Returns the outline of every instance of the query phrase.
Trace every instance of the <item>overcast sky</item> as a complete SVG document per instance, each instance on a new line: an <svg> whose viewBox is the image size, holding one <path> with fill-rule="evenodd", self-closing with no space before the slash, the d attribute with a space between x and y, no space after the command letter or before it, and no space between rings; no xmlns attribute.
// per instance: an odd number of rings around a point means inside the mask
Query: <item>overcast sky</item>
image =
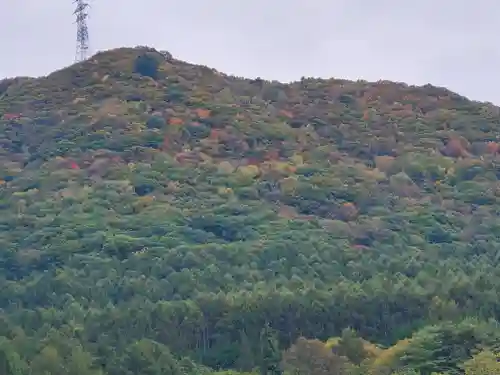
<svg viewBox="0 0 500 375"><path fill-rule="evenodd" d="M500 1L496 0L405 0L139 0L88 0L93 4L89 21L92 52L115 47L145 45L170 51L176 58L210 66L226 73L286 81L298 79L302 76L312 76L375 80L383 78L417 84L430 83L447 87L473 99L491 101L500 105ZM43 75L72 63L75 52L75 31L72 0L0 0L0 47L3 52L0 61L0 77L22 75Z"/></svg>

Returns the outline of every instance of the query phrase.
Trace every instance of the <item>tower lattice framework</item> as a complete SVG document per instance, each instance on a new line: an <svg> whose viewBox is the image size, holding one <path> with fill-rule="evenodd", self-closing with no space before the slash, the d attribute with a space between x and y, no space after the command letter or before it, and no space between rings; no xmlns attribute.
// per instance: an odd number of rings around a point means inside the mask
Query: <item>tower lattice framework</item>
<svg viewBox="0 0 500 375"><path fill-rule="evenodd" d="M89 42L89 33L87 24L89 3L84 0L74 0L73 2L76 6L74 13L76 17L77 31L77 39L75 57L75 62L79 62L84 60L88 58Z"/></svg>

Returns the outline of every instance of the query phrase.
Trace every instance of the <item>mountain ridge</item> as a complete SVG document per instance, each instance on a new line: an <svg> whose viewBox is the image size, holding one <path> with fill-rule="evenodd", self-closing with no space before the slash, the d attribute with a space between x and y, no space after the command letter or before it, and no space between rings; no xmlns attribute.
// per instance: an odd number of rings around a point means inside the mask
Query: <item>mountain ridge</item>
<svg viewBox="0 0 500 375"><path fill-rule="evenodd" d="M345 102L353 101L353 105L361 103L366 108L359 114L374 126L377 121L389 122L391 127L395 121L423 119L433 115L440 122L453 121L451 112L439 114L428 110L438 103L441 112L461 103L468 103L492 118L497 116L499 108L489 104L473 102L448 90L427 85L420 87L383 81L378 83L356 82L332 79L328 80L306 79L288 84L255 80L242 80L237 77L230 77L206 67L188 64L174 59L166 52L167 58L150 48L122 48L101 53L84 62L56 72L42 78L24 80L20 83L11 85L9 92L4 93L0 108L6 115L24 113L29 118L33 110L50 112L54 115L71 117L71 111L84 108L89 115L97 112L95 106L107 99L113 102L108 110L127 112L129 108L116 102L147 102L150 115L157 108L161 111L172 110L169 100L174 104L176 95L191 95L189 106L203 103L195 96L194 87L204 84L203 79L209 82L208 93L202 94L216 105L238 105L241 112L251 119L251 106L261 114L265 113L274 121L287 120L289 126L296 128L312 122L315 127L321 126L313 122L325 123L329 121L335 125L342 125L340 120L320 111L329 110L345 111ZM161 78L156 81L133 73L133 59L148 53L164 57L159 66ZM30 92L38 97L50 92L51 101L35 100L25 92ZM317 86L312 89L322 91L317 98L306 97L315 81ZM375 105L385 105L390 115L374 111ZM427 96L425 100L417 95L418 104L415 103L415 91ZM54 110L55 106L66 107L66 114ZM162 91L172 85L176 86L170 94ZM305 106L297 94L306 94ZM193 80L190 88L182 74ZM142 119L127 113L128 117L138 121ZM169 75L180 82L168 82ZM443 131L447 129L435 128L428 131ZM162 117L176 117L163 112ZM286 94L294 96L289 102ZM241 102L232 103L238 96ZM131 87L127 83L129 79L134 83ZM376 103L377 98L382 98L382 103ZM90 99L90 108L84 105ZM490 137L489 141L495 141L496 137ZM403 102L397 101L399 94ZM107 110L101 108L101 114Z"/></svg>

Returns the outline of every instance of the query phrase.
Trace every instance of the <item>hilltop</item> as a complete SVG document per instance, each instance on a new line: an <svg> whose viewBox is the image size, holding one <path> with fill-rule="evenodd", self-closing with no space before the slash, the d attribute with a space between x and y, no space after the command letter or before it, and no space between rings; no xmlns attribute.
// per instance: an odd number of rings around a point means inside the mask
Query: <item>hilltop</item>
<svg viewBox="0 0 500 375"><path fill-rule="evenodd" d="M262 364L262 334L273 336L268 362L284 349L283 362L290 374L300 368L308 374L322 374L319 369L301 368L316 355L344 374L368 368L374 373L388 373L407 366L423 373L457 371L480 347L499 348L500 332L493 320L498 318L500 277L500 184L500 107L473 101L446 89L429 85L419 87L387 81L374 82L308 78L287 84L229 76L205 66L193 65L147 47L102 51L88 60L39 78L21 77L0 81L0 286L0 360L44 375L79 367L78 374L99 373L114 374L201 373L223 368L250 371ZM445 344L457 350L443 361L438 349ZM297 350L308 355L298 359Z"/></svg>

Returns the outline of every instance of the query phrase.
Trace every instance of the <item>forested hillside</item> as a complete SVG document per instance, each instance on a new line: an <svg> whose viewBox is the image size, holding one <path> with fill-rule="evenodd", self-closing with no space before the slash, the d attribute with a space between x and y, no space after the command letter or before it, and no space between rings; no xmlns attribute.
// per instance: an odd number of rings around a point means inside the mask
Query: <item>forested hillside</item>
<svg viewBox="0 0 500 375"><path fill-rule="evenodd" d="M500 320L500 107L470 100L445 89L429 85L417 87L399 83L304 78L291 84L239 78L174 59L169 53L141 47L103 52L86 61L42 77L0 80L0 375L86 375L243 374L288 375L499 374Z"/></svg>

